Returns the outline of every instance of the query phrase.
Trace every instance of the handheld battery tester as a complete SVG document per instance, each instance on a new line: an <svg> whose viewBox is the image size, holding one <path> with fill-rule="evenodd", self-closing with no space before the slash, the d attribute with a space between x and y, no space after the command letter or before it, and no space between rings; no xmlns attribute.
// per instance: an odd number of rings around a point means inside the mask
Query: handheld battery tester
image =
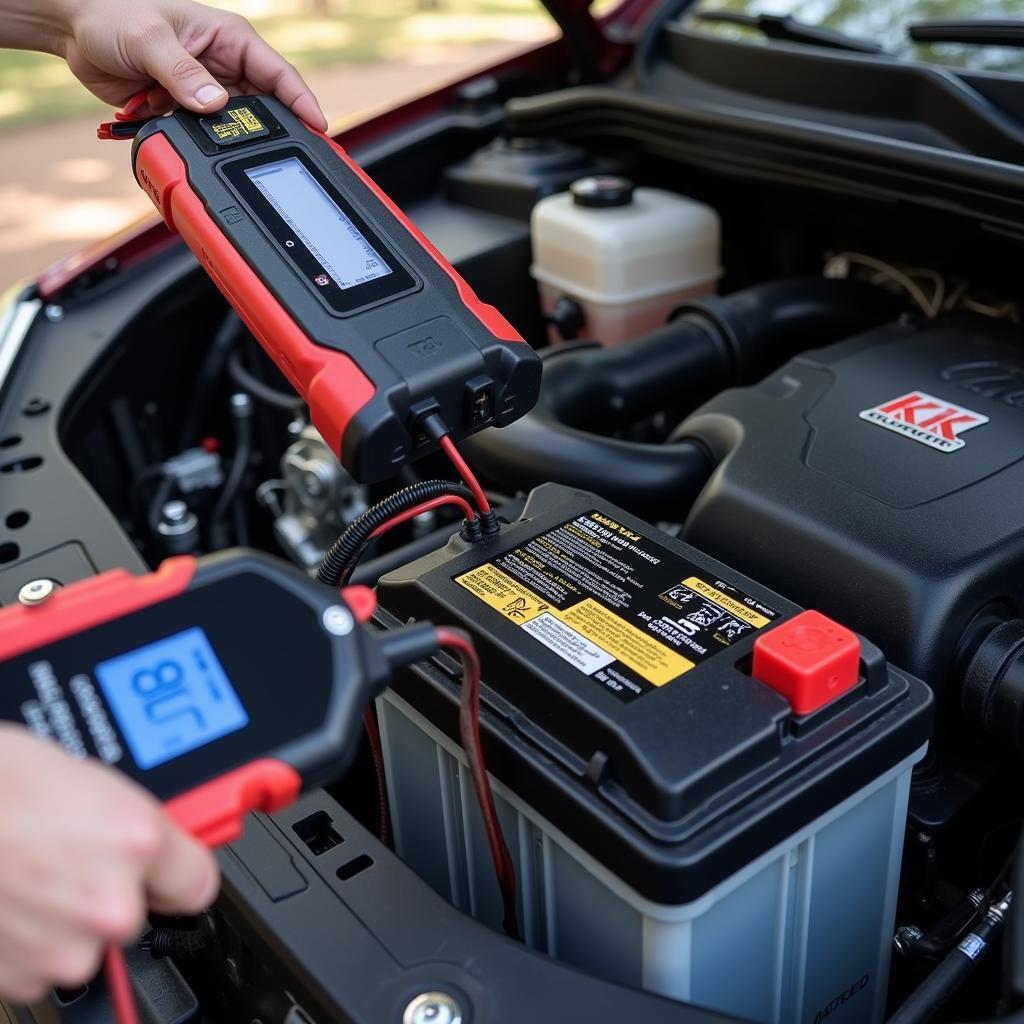
<svg viewBox="0 0 1024 1024"><path fill-rule="evenodd" d="M301 122L273 97L237 97L215 115L202 116L181 110L141 125L133 143L134 174L171 229L179 232L240 317L309 406L312 421L344 465L361 482L375 482L393 475L397 466L430 450L433 440L418 424L434 412L456 441L488 425L506 425L529 411L537 400L541 371L538 357L497 310L481 302L455 270L339 145Z"/></svg>
<svg viewBox="0 0 1024 1024"><path fill-rule="evenodd" d="M139 578L119 570L68 586L37 607L11 606L0 610L0 719L22 723L39 735L57 740L74 757L92 756L124 772L165 802L168 813L180 826L210 847L229 842L240 834L244 815L251 810L274 811L292 802L301 790L338 776L354 754L364 709L389 680L392 668L436 652L436 632L427 624L380 638L361 625L375 608L371 590L352 587L339 596L268 556L238 552L199 559L171 558L156 572Z"/></svg>

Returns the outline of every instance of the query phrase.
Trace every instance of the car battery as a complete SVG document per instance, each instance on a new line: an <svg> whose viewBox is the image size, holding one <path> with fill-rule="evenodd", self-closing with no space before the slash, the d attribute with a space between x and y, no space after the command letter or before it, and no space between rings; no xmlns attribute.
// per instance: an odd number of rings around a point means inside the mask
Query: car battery
<svg viewBox="0 0 1024 1024"><path fill-rule="evenodd" d="M531 493L522 516L489 542L471 544L456 536L448 546L382 578L378 591L385 625L420 618L459 624L474 636L483 664L482 742L501 822L516 866L520 922L529 945L601 976L755 1021L859 1024L883 1018L911 771L924 754L933 715L928 687L892 667L867 639L800 607L593 495L550 483ZM397 850L438 892L477 918L500 925L501 900L458 737L458 680L440 661L405 672L377 703Z"/></svg>

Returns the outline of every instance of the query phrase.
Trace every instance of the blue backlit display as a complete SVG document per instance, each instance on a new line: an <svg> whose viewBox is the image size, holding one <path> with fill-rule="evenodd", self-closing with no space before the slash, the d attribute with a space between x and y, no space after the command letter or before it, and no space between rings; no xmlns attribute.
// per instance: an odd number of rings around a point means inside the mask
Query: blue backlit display
<svg viewBox="0 0 1024 1024"><path fill-rule="evenodd" d="M247 726L249 718L203 629L194 627L102 662L96 666L95 675L138 768L148 770Z"/></svg>

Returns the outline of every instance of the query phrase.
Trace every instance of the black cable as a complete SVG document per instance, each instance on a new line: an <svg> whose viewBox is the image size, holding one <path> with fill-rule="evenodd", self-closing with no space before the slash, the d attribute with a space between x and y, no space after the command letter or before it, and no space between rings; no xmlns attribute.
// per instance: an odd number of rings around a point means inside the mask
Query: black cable
<svg viewBox="0 0 1024 1024"><path fill-rule="evenodd" d="M251 403L244 411L239 405L235 405L233 397L233 416L235 424L236 440L235 449L227 476L210 516L209 527L211 546L215 548L220 546L218 534L220 530L220 526L242 486L252 454L252 414Z"/></svg>
<svg viewBox="0 0 1024 1024"><path fill-rule="evenodd" d="M260 402L292 413L303 404L303 400L296 394L290 394L273 387L260 380L243 365L240 353L237 349L231 352L227 362L228 373L233 383Z"/></svg>
<svg viewBox="0 0 1024 1024"><path fill-rule="evenodd" d="M649 79L649 64L664 27L671 21L678 17L694 4L696 0L667 0L656 7L645 23L634 50L633 63L633 75L635 84L642 87Z"/></svg>
<svg viewBox="0 0 1024 1024"><path fill-rule="evenodd" d="M150 502L147 521L154 537L159 536L159 527L161 520L163 507L170 497L175 487L175 481L170 477L165 476L160 482Z"/></svg>
<svg viewBox="0 0 1024 1024"><path fill-rule="evenodd" d="M993 905L971 931L938 965L889 1020L888 1024L927 1024L949 1001L974 972L1004 927L1007 909L1012 898L1011 893L1003 903Z"/></svg>
<svg viewBox="0 0 1024 1024"><path fill-rule="evenodd" d="M365 511L345 529L324 557L317 571L317 578L328 586L339 587L376 529L404 511L429 500L447 495L457 496L472 504L473 500L472 492L465 485L441 480L427 480L412 485L399 491Z"/></svg>
<svg viewBox="0 0 1024 1024"><path fill-rule="evenodd" d="M225 364L230 354L244 334L244 327L234 311L229 311L215 333L198 373L193 387L191 403L179 437L179 451L190 447L197 441L202 419L212 401L224 370Z"/></svg>
<svg viewBox="0 0 1024 1024"><path fill-rule="evenodd" d="M234 543L241 547L248 547L250 543L250 535L243 495L239 493L236 497L231 509L232 517L232 523L235 532Z"/></svg>
<svg viewBox="0 0 1024 1024"><path fill-rule="evenodd" d="M899 928L896 935L896 947L903 956L936 960L946 955L963 933L967 931L991 900L989 895L981 889L974 889L962 901L952 908L934 925L926 933L912 927Z"/></svg>

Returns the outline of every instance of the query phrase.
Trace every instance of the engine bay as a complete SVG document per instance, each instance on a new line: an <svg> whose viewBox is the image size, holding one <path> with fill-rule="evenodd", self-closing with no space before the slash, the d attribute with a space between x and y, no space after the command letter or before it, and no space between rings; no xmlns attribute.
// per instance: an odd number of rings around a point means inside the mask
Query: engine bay
<svg viewBox="0 0 1024 1024"><path fill-rule="evenodd" d="M494 105L467 99L425 129L363 146L355 154L484 300L499 309L545 361L540 401L532 413L462 443L502 524L497 537L467 540L449 509L425 511L362 550L349 581L378 588L380 629L423 618L455 622L474 634L483 662L484 745L516 871L522 944L501 937L502 905L459 751L455 664L435 659L395 679L351 772L279 819L260 819L222 858L226 891L202 921L160 921L132 962L154 1021L625 1019L881 1022L932 979L946 956L982 927L993 951L917 1020L990 1019L1020 1006L1024 931L1012 900L1024 801L1019 783L1024 752L1024 532L1014 513L1024 484L1024 359L1020 323L1020 230L954 202L925 202L888 166L869 179L853 166L799 164L799 151L742 153L683 124L664 98L591 85ZM168 236L146 259L98 269L55 299L26 293L11 312L4 344L19 347L0 410L0 470L8 497L0 557L0 603L9 604L34 579L64 584L116 565L140 571L174 555L249 546L287 559L313 577L340 534L383 497L451 469L432 455L375 484L356 483L309 420L304 406L187 251ZM754 642L761 630L806 609L826 615L858 641L854 675L805 707L760 685ZM359 996L358 963L334 970L324 951L355 940L377 989ZM429 1003L430 1017L392 1013L433 990L458 991L471 1013ZM86 991L56 995L68 1021L102 1013ZM384 950L405 967L385 983L368 962ZM430 951L430 923L451 932L452 955ZM444 972L477 955L479 977Z"/></svg>

